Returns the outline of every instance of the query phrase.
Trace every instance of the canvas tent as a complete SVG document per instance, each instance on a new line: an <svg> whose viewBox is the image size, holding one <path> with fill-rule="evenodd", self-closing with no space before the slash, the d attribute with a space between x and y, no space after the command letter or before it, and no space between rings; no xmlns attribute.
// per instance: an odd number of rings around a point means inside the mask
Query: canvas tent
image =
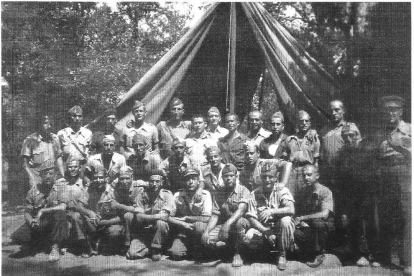
<svg viewBox="0 0 414 276"><path fill-rule="evenodd" d="M217 106L222 112L235 111L242 119L249 110L253 93L265 68L268 70L281 110L291 120L299 109L306 109L316 121L326 123L327 114L326 110L330 101L340 93L332 78L270 14L258 3L241 2L243 3L217 3L211 6L193 28L184 35L171 50L166 53L128 92L116 108L120 119L118 127L123 127L128 119L132 119L131 108L135 100L143 100L147 105L148 121L156 123L161 119L166 119L169 100L176 96L183 100L187 115L206 112L210 106Z"/></svg>

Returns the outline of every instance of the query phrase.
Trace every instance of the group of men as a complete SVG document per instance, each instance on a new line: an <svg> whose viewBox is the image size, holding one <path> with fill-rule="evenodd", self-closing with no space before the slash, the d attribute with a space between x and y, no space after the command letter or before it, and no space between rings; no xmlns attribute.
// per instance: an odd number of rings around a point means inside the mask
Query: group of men
<svg viewBox="0 0 414 276"><path fill-rule="evenodd" d="M69 109L69 125L55 134L51 133L50 117L44 116L39 118L36 132L25 139L21 153L30 181L25 219L31 230L31 240L22 245L22 252L31 253L39 244L45 244L51 249L49 257L51 261L58 261L64 247L79 249L83 257L97 255L108 246L130 259L142 258L148 255L156 262L165 254L174 259L192 258L200 263L207 253L225 252L223 256L231 256L233 267L243 266L245 257L253 252L275 257L279 270L286 270L286 256L291 252L314 268L322 263L328 250L337 254L358 256L357 264L377 266L391 258L388 246L377 250L378 238L387 246L395 239L400 241L402 265L409 273L411 266L411 125L401 120L405 100L396 96L382 97L382 105L387 113L387 127L380 145L362 138L356 125L345 120L345 106L338 100L330 102L331 124L323 128L319 134L312 127L310 114L302 110L298 112L296 134L290 135L284 134L284 115L277 111L271 118L270 131L263 129L262 113L257 110L248 113L249 132L245 134L239 132L240 119L236 114L226 114L224 122L225 128L220 126L221 115L217 107L211 107L206 117L200 114L193 116L191 121L184 121L184 103L175 97L170 104L170 119L155 126L146 121L147 110L144 103L135 100L132 110L134 118L121 130L116 128L116 111L111 109L105 113L106 127L93 133L82 125L83 113L79 105Z"/></svg>

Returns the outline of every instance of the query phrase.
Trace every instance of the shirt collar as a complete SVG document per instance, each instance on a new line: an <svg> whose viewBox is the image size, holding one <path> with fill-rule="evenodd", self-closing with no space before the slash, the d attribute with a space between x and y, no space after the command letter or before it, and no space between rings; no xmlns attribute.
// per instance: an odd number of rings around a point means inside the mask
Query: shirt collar
<svg viewBox="0 0 414 276"><path fill-rule="evenodd" d="M186 121L182 120L175 126L173 127L175 128L186 128L185 122ZM169 126L171 125L171 121L169 119L167 122L166 120L166 125Z"/></svg>
<svg viewBox="0 0 414 276"><path fill-rule="evenodd" d="M408 124L401 120L398 125L396 129L396 131L398 131L404 134L412 134L410 133L411 131L410 126Z"/></svg>

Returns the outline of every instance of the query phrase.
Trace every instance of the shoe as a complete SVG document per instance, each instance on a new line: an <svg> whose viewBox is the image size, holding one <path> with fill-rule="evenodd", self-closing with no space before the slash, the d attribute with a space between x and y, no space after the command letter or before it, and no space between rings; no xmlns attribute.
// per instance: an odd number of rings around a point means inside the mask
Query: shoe
<svg viewBox="0 0 414 276"><path fill-rule="evenodd" d="M315 260L312 262L307 262L306 264L310 267L315 268L321 265L322 264L324 259L325 259L325 255L323 254L316 256Z"/></svg>
<svg viewBox="0 0 414 276"><path fill-rule="evenodd" d="M55 245L52 245L52 247L51 251L49 255L49 261L51 262L55 262L59 261L60 258L59 247L57 244L53 244Z"/></svg>
<svg viewBox="0 0 414 276"><path fill-rule="evenodd" d="M361 257L356 263L357 266L361 267L365 267L370 265L369 261L364 257Z"/></svg>
<svg viewBox="0 0 414 276"><path fill-rule="evenodd" d="M235 254L233 258L232 265L232 267L239 267L243 266L244 263L240 255L239 254Z"/></svg>
<svg viewBox="0 0 414 276"><path fill-rule="evenodd" d="M277 266L279 270L283 271L284 270L287 268L287 262L285 254L281 253L279 257Z"/></svg>
<svg viewBox="0 0 414 276"><path fill-rule="evenodd" d="M161 252L158 250L153 250L152 255L152 261L160 261L162 257Z"/></svg>

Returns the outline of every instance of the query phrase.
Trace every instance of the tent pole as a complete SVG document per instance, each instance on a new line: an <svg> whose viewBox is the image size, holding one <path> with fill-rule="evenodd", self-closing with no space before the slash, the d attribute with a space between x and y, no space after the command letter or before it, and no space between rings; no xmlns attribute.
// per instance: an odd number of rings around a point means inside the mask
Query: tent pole
<svg viewBox="0 0 414 276"><path fill-rule="evenodd" d="M230 39L230 79L228 80L230 85L229 84L230 92L230 113L234 113L235 111L235 80L236 58L236 31L237 27L236 22L236 3L232 2L231 4L230 25L230 33L229 31Z"/></svg>

